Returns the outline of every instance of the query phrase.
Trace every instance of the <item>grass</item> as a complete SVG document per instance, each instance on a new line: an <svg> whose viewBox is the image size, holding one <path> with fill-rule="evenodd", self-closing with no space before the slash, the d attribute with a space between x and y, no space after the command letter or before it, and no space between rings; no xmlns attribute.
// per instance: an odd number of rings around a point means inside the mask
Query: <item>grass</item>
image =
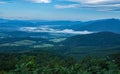
<svg viewBox="0 0 120 74"><path fill-rule="evenodd" d="M22 46L27 45L31 45L36 43L36 41L26 40L20 40L22 41L18 41L10 43L5 43L0 45L1 46Z"/></svg>
<svg viewBox="0 0 120 74"><path fill-rule="evenodd" d="M61 38L57 39L51 39L50 41L57 43L65 40L67 38Z"/></svg>
<svg viewBox="0 0 120 74"><path fill-rule="evenodd" d="M32 47L37 48L49 47L53 47L55 45L51 44L42 44L40 45L35 45Z"/></svg>

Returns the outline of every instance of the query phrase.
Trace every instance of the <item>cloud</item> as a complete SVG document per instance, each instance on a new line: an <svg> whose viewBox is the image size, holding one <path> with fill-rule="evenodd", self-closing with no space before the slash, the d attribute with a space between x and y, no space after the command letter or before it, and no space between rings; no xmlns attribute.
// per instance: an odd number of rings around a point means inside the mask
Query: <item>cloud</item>
<svg viewBox="0 0 120 74"><path fill-rule="evenodd" d="M22 2L27 1L35 3L51 3L52 0L21 0L19 1L24 1ZM13 2L11 3L18 1L20 0L1 0L0 0L0 4L8 3Z"/></svg>
<svg viewBox="0 0 120 74"><path fill-rule="evenodd" d="M69 1L82 3L83 4L98 4L110 1L112 0L83 0L85 1L81 0L69 0Z"/></svg>
<svg viewBox="0 0 120 74"><path fill-rule="evenodd" d="M101 11L119 11L120 9L120 0L67 0L70 2L76 2L76 4L66 5L55 5L56 8L84 8L93 9Z"/></svg>
<svg viewBox="0 0 120 74"><path fill-rule="evenodd" d="M0 4L6 4L8 2L0 1Z"/></svg>
<svg viewBox="0 0 120 74"><path fill-rule="evenodd" d="M70 5L55 5L55 8L63 9L64 8L75 8L80 5L76 4L72 4Z"/></svg>
<svg viewBox="0 0 120 74"><path fill-rule="evenodd" d="M68 1L81 3L82 4L119 4L120 2L120 0L68 0Z"/></svg>
<svg viewBox="0 0 120 74"><path fill-rule="evenodd" d="M61 30L53 29L46 26L47 27L42 26L40 27L24 27L20 28L20 31L33 32L41 32L54 33L59 33L72 34L90 34L94 32L84 31L75 31L71 29L67 29Z"/></svg>
<svg viewBox="0 0 120 74"><path fill-rule="evenodd" d="M51 3L51 0L27 0L32 2L35 3Z"/></svg>

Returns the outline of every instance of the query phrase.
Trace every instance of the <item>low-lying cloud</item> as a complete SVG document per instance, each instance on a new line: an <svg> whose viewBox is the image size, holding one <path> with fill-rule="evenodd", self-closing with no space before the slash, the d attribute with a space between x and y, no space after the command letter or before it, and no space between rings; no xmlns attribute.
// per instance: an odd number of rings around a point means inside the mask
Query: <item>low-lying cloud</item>
<svg viewBox="0 0 120 74"><path fill-rule="evenodd" d="M40 27L22 27L21 26L20 31L33 32L40 32L53 33L59 33L72 34L90 34L94 32L84 31L77 31L70 29L68 29L60 30L47 27L42 27L44 26Z"/></svg>

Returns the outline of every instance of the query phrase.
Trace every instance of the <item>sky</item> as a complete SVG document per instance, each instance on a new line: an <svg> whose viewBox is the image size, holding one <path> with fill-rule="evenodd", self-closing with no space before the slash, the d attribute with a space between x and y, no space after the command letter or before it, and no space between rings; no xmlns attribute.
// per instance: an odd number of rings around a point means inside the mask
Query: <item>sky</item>
<svg viewBox="0 0 120 74"><path fill-rule="evenodd" d="M0 0L0 18L17 19L25 19L42 20L78 20L84 21L100 19L115 18L116 18L120 19L120 0Z"/></svg>

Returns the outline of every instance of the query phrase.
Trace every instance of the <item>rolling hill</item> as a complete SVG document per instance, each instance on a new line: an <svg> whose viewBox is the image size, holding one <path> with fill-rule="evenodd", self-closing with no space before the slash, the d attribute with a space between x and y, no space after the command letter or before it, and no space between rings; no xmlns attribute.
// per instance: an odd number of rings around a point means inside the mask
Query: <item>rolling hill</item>
<svg viewBox="0 0 120 74"><path fill-rule="evenodd" d="M107 47L111 46L115 46L120 45L120 34L116 34L111 32L98 32L100 33L96 33L84 35L78 35L71 37L70 37L64 41L60 43L62 44L62 45L75 47L80 46L103 46L101 47L106 46L104 47L108 46Z"/></svg>

